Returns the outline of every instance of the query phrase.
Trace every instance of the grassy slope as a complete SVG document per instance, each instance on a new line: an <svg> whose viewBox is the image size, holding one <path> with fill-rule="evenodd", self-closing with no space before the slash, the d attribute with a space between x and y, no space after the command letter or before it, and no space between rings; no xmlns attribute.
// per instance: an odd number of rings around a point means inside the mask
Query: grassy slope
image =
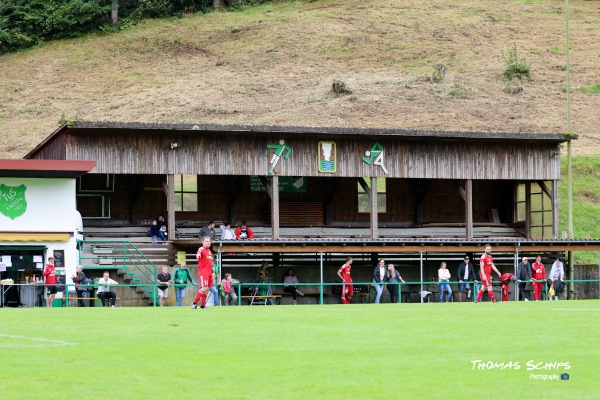
<svg viewBox="0 0 600 400"><path fill-rule="evenodd" d="M485 390L487 398L527 398L568 397L580 399L595 398L597 361L600 351L588 341L599 328L600 303L591 301L563 302L429 304L272 307L223 307L194 311L189 308L43 309L5 309L0 335L4 364L11 372L2 376L3 399L34 398L59 399L95 393L104 397L141 399L158 398L178 398L268 399L279 398L334 399L363 398L447 398L459 393L466 398L473 398ZM532 372L552 375L566 371L572 376L569 382L532 380L526 364L531 360L540 363L568 362L570 367ZM473 370L472 360L519 363L520 369ZM38 341L33 338L67 341L73 345ZM565 331L560 326L578 328ZM485 326L484 334L476 326Z"/></svg>

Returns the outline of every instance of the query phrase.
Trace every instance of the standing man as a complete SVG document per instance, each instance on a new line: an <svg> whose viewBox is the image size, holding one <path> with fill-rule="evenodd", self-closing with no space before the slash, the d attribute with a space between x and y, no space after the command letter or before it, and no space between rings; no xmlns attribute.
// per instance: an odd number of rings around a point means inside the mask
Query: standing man
<svg viewBox="0 0 600 400"><path fill-rule="evenodd" d="M491 273L492 270L497 273L498 277L501 275L494 263L491 254L491 245L487 244L485 246L485 251L480 258L480 276L482 284L482 287L478 293L476 300L476 303L480 303L483 295L487 288L488 294L493 303L497 302L493 293Z"/></svg>
<svg viewBox="0 0 600 400"><path fill-rule="evenodd" d="M470 261L469 256L465 256L462 262L458 265L457 274L457 278L459 282L458 288L458 292L459 302L462 302L462 295L463 291L467 290L467 301L471 301L471 290L472 286L471 282L479 283L478 278L475 274L474 270L473 265Z"/></svg>
<svg viewBox="0 0 600 400"><path fill-rule="evenodd" d="M544 264L541 261L541 255L536 255L536 261L532 265L532 277L534 293L534 297L535 301L538 301L542 290L543 285L543 281L547 281Z"/></svg>
<svg viewBox="0 0 600 400"><path fill-rule="evenodd" d="M186 268L186 263L184 260L176 270L174 274L174 279L176 299L176 306L181 306L184 299L186 295L186 291L188 282L194 285L193 280L190 271Z"/></svg>
<svg viewBox="0 0 600 400"><path fill-rule="evenodd" d="M351 270L352 258L348 256L344 265L338 270L337 275L342 279L343 285L342 284L341 300L343 304L348 304L351 302L353 294L353 288L352 279L350 274Z"/></svg>
<svg viewBox="0 0 600 400"><path fill-rule="evenodd" d="M54 260L53 256L48 258L48 263L45 268L43 272L43 276L45 277L46 293L46 306L51 308L54 299L57 292L56 281L55 269L54 264Z"/></svg>
<svg viewBox="0 0 600 400"><path fill-rule="evenodd" d="M523 257L521 262L517 266L516 276L518 284L518 291L519 289L518 297L519 301L529 301L525 293L525 288L528 281L531 281L531 268L528 262L528 257Z"/></svg>
<svg viewBox="0 0 600 400"><path fill-rule="evenodd" d="M209 237L212 240L214 240L216 236L215 235L215 229L214 231L215 223L212 221L210 221L207 226L201 228L201 229L199 233L199 238L202 239L205 237Z"/></svg>
<svg viewBox="0 0 600 400"><path fill-rule="evenodd" d="M376 293L375 304L379 304L382 293L385 285L386 279L386 272L387 272L384 259L380 259L378 263L375 267L373 273L373 285L376 289Z"/></svg>
<svg viewBox="0 0 600 400"><path fill-rule="evenodd" d="M158 295L160 299L160 307L164 307L168 297L168 292L172 277L168 271L168 267L163 266L160 273L157 276L157 289Z"/></svg>
<svg viewBox="0 0 600 400"><path fill-rule="evenodd" d="M197 304L201 299L201 308L205 309L209 290L211 286L213 286L212 278L213 270L212 263L213 265L213 257L210 249L211 243L211 238L205 235L202 239L202 245L198 250L196 256L198 263L198 283L200 287L191 306L193 309L197 309Z"/></svg>
<svg viewBox="0 0 600 400"><path fill-rule="evenodd" d="M548 279L548 284L553 286L555 291L555 295L548 297L551 301L553 296L555 298L553 299L558 301L558 295L564 291L565 284L564 283L564 267L560 257L556 257L556 259L552 266Z"/></svg>

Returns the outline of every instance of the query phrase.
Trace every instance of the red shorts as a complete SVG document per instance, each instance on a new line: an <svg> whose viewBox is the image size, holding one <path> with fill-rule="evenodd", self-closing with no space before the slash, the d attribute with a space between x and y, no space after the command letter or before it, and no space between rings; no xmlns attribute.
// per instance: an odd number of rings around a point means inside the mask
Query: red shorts
<svg viewBox="0 0 600 400"><path fill-rule="evenodd" d="M352 296L353 292L353 284L351 283L344 283L342 289L342 295L348 295Z"/></svg>
<svg viewBox="0 0 600 400"><path fill-rule="evenodd" d="M209 288L213 286L213 281L212 274L210 275L205 276L201 275L199 277L199 282L200 288L205 287L209 287Z"/></svg>
<svg viewBox="0 0 600 400"><path fill-rule="evenodd" d="M482 273L480 276L482 285L487 287L492 285L492 280L491 275L485 274ZM487 281L487 285L486 283Z"/></svg>

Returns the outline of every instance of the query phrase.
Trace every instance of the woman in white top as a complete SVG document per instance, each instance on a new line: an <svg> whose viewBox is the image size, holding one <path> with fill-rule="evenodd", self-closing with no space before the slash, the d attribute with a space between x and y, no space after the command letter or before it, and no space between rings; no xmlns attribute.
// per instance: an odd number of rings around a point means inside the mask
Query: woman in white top
<svg viewBox="0 0 600 400"><path fill-rule="evenodd" d="M292 269L289 269L287 274L284 278L284 292L291 293L293 297L293 304L297 304L297 295L303 296L304 294L300 291L293 285L298 285L299 282Z"/></svg>
<svg viewBox="0 0 600 400"><path fill-rule="evenodd" d="M442 262L438 271L438 276L440 284L439 286L440 302L443 302L443 294L446 290L448 293L446 300L446 302L449 302L452 295L452 289L450 288L449 281L451 275L449 270L448 270L445 262Z"/></svg>

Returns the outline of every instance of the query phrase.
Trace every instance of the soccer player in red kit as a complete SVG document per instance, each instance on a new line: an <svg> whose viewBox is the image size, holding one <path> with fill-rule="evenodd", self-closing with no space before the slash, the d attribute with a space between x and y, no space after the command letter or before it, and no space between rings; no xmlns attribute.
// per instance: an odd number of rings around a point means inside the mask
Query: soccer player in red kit
<svg viewBox="0 0 600 400"><path fill-rule="evenodd" d="M495 266L491 254L491 245L487 244L485 247L485 252L480 258L480 274L482 286L478 294L476 299L476 303L479 303L486 289L490 298L493 302L497 302L493 293L491 273L492 270L496 272L499 278L501 274Z"/></svg>
<svg viewBox="0 0 600 400"><path fill-rule="evenodd" d="M341 296L341 300L343 304L348 304L351 302L353 294L353 288L352 279L350 274L351 270L352 258L347 256L346 263L338 270L337 275L342 279L343 283Z"/></svg>
<svg viewBox="0 0 600 400"><path fill-rule="evenodd" d="M546 279L546 274L544 265L541 261L541 257L542 256L538 255L535 262L532 265L532 283L534 291L534 300L538 302L540 294L542 290L543 283Z"/></svg>
<svg viewBox="0 0 600 400"><path fill-rule="evenodd" d="M210 249L211 243L210 237L204 236L202 240L202 245L198 250L196 256L198 263L198 274L199 280L198 280L200 287L191 306L193 309L197 309L197 304L201 299L201 309L205 308L209 290L213 283L212 274L213 276L213 257Z"/></svg>

